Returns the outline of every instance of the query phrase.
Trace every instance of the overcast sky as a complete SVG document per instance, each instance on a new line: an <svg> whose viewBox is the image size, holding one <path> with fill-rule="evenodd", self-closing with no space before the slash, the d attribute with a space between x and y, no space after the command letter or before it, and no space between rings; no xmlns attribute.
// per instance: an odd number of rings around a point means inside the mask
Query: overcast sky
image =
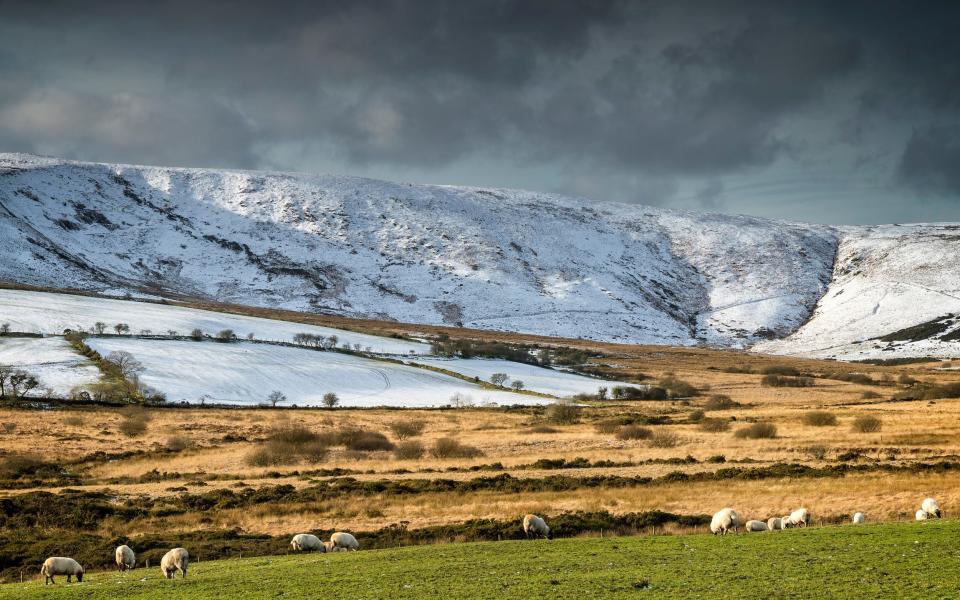
<svg viewBox="0 0 960 600"><path fill-rule="evenodd" d="M31 152L85 160L183 166L271 169L359 175L403 181L527 188L607 200L830 223L960 221L960 2L742 2L630 2L531 0L240 2L232 1L0 2L0 151Z"/></svg>

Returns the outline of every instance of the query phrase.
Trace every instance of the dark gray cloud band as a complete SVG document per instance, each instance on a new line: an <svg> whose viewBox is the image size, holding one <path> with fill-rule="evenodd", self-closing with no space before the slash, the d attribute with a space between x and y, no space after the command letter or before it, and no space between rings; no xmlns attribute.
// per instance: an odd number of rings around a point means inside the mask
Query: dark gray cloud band
<svg viewBox="0 0 960 600"><path fill-rule="evenodd" d="M909 220L913 212L960 220L960 179L956 174L960 117L960 38L954 30L960 14L956 3L846 2L656 2L515 0L323 2L0 2L0 149L55 154L79 159L215 167L303 169L452 183L517 186L629 201L744 212L818 221L857 221L857 210L875 207L863 220ZM809 181L803 200L761 193L763 181ZM832 195L845 209L829 215L817 207ZM887 199L881 212L875 209L877 194Z"/></svg>

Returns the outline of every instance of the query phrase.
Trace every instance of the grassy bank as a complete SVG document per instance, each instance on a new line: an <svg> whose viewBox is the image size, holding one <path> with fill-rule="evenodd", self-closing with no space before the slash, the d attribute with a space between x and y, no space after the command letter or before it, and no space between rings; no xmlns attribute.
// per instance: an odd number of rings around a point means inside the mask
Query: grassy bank
<svg viewBox="0 0 960 600"><path fill-rule="evenodd" d="M84 583L44 588L42 580L0 586L0 600L79 597L98 599L121 597L138 600L175 596L190 600L230 597L255 598L335 596L373 598L498 597L548 598L637 597L638 592L654 597L749 598L791 597L898 598L955 597L960 586L960 554L954 541L960 534L960 521L832 527L719 537L704 535L574 539L437 545L330 555L290 555L202 562L192 565L188 580L165 581L156 566L123 576L112 573L90 573Z"/></svg>

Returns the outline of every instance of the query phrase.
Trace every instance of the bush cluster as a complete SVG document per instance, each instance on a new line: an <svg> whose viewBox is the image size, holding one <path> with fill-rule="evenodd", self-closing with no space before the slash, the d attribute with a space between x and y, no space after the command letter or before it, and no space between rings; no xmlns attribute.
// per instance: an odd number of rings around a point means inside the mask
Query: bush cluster
<svg viewBox="0 0 960 600"><path fill-rule="evenodd" d="M804 413L801 418L802 422L806 425L819 427L826 426L835 426L837 423L837 418L834 414L827 411L819 411L818 410Z"/></svg>
<svg viewBox="0 0 960 600"><path fill-rule="evenodd" d="M776 438L777 434L777 427L771 423L765 422L757 422L743 428L738 429L734 434L736 438L743 439L769 439Z"/></svg>

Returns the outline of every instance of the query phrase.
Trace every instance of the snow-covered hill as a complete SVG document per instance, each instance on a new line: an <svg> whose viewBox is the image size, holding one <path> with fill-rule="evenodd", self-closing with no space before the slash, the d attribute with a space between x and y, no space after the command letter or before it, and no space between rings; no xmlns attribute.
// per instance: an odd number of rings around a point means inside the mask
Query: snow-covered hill
<svg viewBox="0 0 960 600"><path fill-rule="evenodd" d="M850 352L848 344L960 309L944 303L956 286L958 246L948 225L874 228L837 228L734 216L678 212L638 205L600 203L524 191L401 184L347 177L144 167L73 162L18 154L0 154L0 280L63 288L80 288L115 294L183 295L236 303L397 320L625 342L743 347L769 339L758 347L778 353Z"/></svg>
<svg viewBox="0 0 960 600"><path fill-rule="evenodd" d="M788 338L759 343L755 348L759 351L827 358L854 359L878 359L914 356L950 358L960 356L960 224L931 224L927 225L896 225L848 228L843 233L831 284L808 322Z"/></svg>

